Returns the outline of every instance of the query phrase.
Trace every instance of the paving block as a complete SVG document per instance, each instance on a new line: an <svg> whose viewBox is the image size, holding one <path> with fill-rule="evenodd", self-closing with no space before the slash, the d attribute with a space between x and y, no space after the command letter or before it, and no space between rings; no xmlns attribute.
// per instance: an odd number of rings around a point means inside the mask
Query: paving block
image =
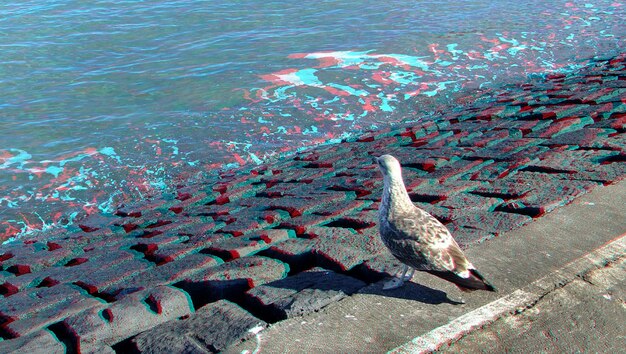
<svg viewBox="0 0 626 354"><path fill-rule="evenodd" d="M280 171L275 171L274 176L277 180L284 182L310 182L316 179L329 177L333 176L335 171L333 167L319 168L305 168L309 164L305 162L299 162L302 166L298 168L284 169Z"/></svg>
<svg viewBox="0 0 626 354"><path fill-rule="evenodd" d="M205 272L191 274L184 280L174 285L190 294L196 307L200 307L210 302L238 295L253 287L284 278L289 271L289 266L281 261L270 258L255 255L235 259L229 262L218 265L209 269Z"/></svg>
<svg viewBox="0 0 626 354"><path fill-rule="evenodd" d="M470 228L484 231L489 233L498 234L512 230L532 221L531 217L526 215L496 211L492 212L479 210L469 210L452 221L451 225L458 227Z"/></svg>
<svg viewBox="0 0 626 354"><path fill-rule="evenodd" d="M606 138L610 135L615 133L616 131L612 129L588 128L586 127L579 130L561 134L542 143L545 145L573 145L586 148L601 148L604 146Z"/></svg>
<svg viewBox="0 0 626 354"><path fill-rule="evenodd" d="M53 287L35 288L20 292L9 297L3 299L0 309L0 325L4 326L8 323L21 319L27 318L30 314L42 311L55 306L72 298L78 298L86 296L85 292L78 287L73 285L60 284Z"/></svg>
<svg viewBox="0 0 626 354"><path fill-rule="evenodd" d="M306 213L309 213L329 207L347 199L345 193L337 192L317 195L314 197L297 197L287 198L271 199L268 204L269 209L281 209L289 212L292 217L299 216Z"/></svg>
<svg viewBox="0 0 626 354"><path fill-rule="evenodd" d="M392 276L402 268L403 264L398 260L388 251L387 251L373 257L356 266L347 273L361 279L363 279L371 283L377 282L385 278Z"/></svg>
<svg viewBox="0 0 626 354"><path fill-rule="evenodd" d="M442 201L435 204L435 205L451 209L476 210L493 211L496 207L504 202L502 199L494 197L489 197L479 196L475 194L467 193L458 193Z"/></svg>
<svg viewBox="0 0 626 354"><path fill-rule="evenodd" d="M528 163L532 161L532 159L521 155L519 160L513 161L499 162L495 162L475 172L470 175L469 179L473 181L494 181L503 178L510 174L514 173L527 166Z"/></svg>
<svg viewBox="0 0 626 354"><path fill-rule="evenodd" d="M104 345L112 345L162 323L174 320L180 317L189 315L194 311L187 294L177 288L166 286L160 286L155 288L131 294L111 304L105 308L93 308L71 316L63 320L63 325L74 337L74 341L78 344L80 351Z"/></svg>
<svg viewBox="0 0 626 354"><path fill-rule="evenodd" d="M390 154L397 158L405 169L408 168L417 169L423 171L429 172L446 165L452 161L459 159L456 155L449 155L445 157L435 156L438 154L433 154L433 151L429 149L420 149L417 151L403 147L392 149L387 149L385 153ZM422 176L425 174L417 174L414 176L405 176L407 180ZM459 155L465 154L466 150L457 149L455 152ZM376 169L374 178L381 178L382 174Z"/></svg>
<svg viewBox="0 0 626 354"><path fill-rule="evenodd" d="M107 289L107 293L113 294L117 297L130 293L150 288L161 285L170 285L184 280L197 273L204 272L211 268L223 263L222 259L208 254L194 253L173 261L161 264L156 267L144 272L136 274L132 276L123 282L117 283L112 285Z"/></svg>
<svg viewBox="0 0 626 354"><path fill-rule="evenodd" d="M238 237L268 226L266 222L258 217L258 213L251 211L246 212L240 212L234 215L231 214L230 217L234 217L236 219L229 223L220 229L219 232L228 233L235 237Z"/></svg>
<svg viewBox="0 0 626 354"><path fill-rule="evenodd" d="M583 181L560 181L556 179L551 175L532 172L520 172L515 175L505 178L511 180L533 181L533 184L544 182L539 189L534 189L520 198L508 201L497 209L507 212L529 215L533 217L537 217L553 210L570 202L576 198L586 193L598 184L593 182Z"/></svg>
<svg viewBox="0 0 626 354"><path fill-rule="evenodd" d="M476 172L494 162L493 160L458 160L441 168L429 173L426 177L438 180L441 183L448 181L458 180L465 175L471 174L472 172Z"/></svg>
<svg viewBox="0 0 626 354"><path fill-rule="evenodd" d="M81 278L93 273L97 273L102 271L102 262L106 263L107 267L114 267L125 262L131 261L136 259L137 255L131 252L114 248L105 247L101 248L90 249L82 255L78 257L70 259L64 266L52 267L41 273L50 283L71 283L77 281Z"/></svg>
<svg viewBox="0 0 626 354"><path fill-rule="evenodd" d="M263 313L264 318L270 322L274 322L298 316L303 316L317 311L330 304L338 301L366 286L364 282L357 279L321 268L315 268L287 278L256 287L246 292L245 299L246 307L254 309L256 313Z"/></svg>
<svg viewBox="0 0 626 354"><path fill-rule="evenodd" d="M470 227L463 227L453 224L447 225L453 237L462 249L465 249L473 245L479 244L496 236L496 233Z"/></svg>
<svg viewBox="0 0 626 354"><path fill-rule="evenodd" d="M48 330L42 330L30 335L9 340L0 341L0 352L7 354L22 354L26 353L31 354L66 354L66 347L53 333Z"/></svg>
<svg viewBox="0 0 626 354"><path fill-rule="evenodd" d="M521 138L517 139L513 139L501 142L492 146L478 149L473 152L466 155L466 158L487 160L491 159L497 161L509 161L514 155L523 151L527 153L534 151L531 149L537 149L537 145L544 141L543 139L531 138ZM548 149L541 146L541 151L545 151Z"/></svg>
<svg viewBox="0 0 626 354"><path fill-rule="evenodd" d="M539 156L538 159L528 163L527 169L531 171L554 173L570 173L574 174L580 171L593 171L599 164L610 161L621 154L617 151L605 150L570 150L556 151L553 149Z"/></svg>
<svg viewBox="0 0 626 354"><path fill-rule="evenodd" d="M356 212L348 213L339 218L338 218L333 221L325 224L322 226L333 227L338 227L351 229L361 233L365 229L375 227L378 220L378 210L363 210Z"/></svg>
<svg viewBox="0 0 626 354"><path fill-rule="evenodd" d="M516 179L514 180L497 180L490 183L483 184L473 189L470 193L471 193L486 197L491 197L500 198L505 200L517 198L521 197L525 195L536 187L536 185L520 179Z"/></svg>
<svg viewBox="0 0 626 354"><path fill-rule="evenodd" d="M42 242L24 243L19 242L14 244L3 245L3 249L4 255L1 262L2 269L18 276L29 273L33 273L66 261L71 258L76 254L80 253L80 251L69 247L64 248L54 247L50 250L47 244Z"/></svg>
<svg viewBox="0 0 626 354"><path fill-rule="evenodd" d="M320 189L324 189L332 191L354 192L357 197L365 196L371 193L371 190L374 186L375 182L370 179L359 178L350 176L341 176L339 177L335 177L324 180L317 180L312 182L311 185L315 186L319 186Z"/></svg>
<svg viewBox="0 0 626 354"><path fill-rule="evenodd" d="M291 271L298 272L312 267L315 259L314 252L316 241L311 239L295 238L291 238L281 242L272 244L269 248L260 252L259 255L261 255L277 259L289 264Z"/></svg>
<svg viewBox="0 0 626 354"><path fill-rule="evenodd" d="M484 184L484 182L459 180L451 181L447 181L444 183L440 184L435 180L438 183L425 184L421 184L416 188L409 192L412 201L417 202L434 203L445 199L462 192L470 192L475 189Z"/></svg>
<svg viewBox="0 0 626 354"><path fill-rule="evenodd" d="M313 227L308 230L316 238L315 253L317 263L326 268L339 271L345 271L350 269L370 258L380 253L384 250L384 246L381 241L376 230L368 232L359 233L353 230L339 227Z"/></svg>
<svg viewBox="0 0 626 354"><path fill-rule="evenodd" d="M219 196L215 200L219 200L218 204L224 204L227 202L232 202L239 199L247 197L256 195L260 191L264 190L266 187L262 184L244 184L246 185L237 186L233 188L229 188Z"/></svg>
<svg viewBox="0 0 626 354"><path fill-rule="evenodd" d="M283 241L289 238L295 237L295 233L291 230L277 229L271 229L273 230L258 231L246 236L225 239L211 244L204 252L215 255L226 261L254 254L262 250L269 248L272 243Z"/></svg>
<svg viewBox="0 0 626 354"><path fill-rule="evenodd" d="M208 192L202 191L198 192L194 195L189 194L189 198L184 198L178 199L179 201L168 206L168 210L176 214L184 214L187 209L191 206L196 205L202 205L213 202L220 196L220 192L210 191Z"/></svg>
<svg viewBox="0 0 626 354"><path fill-rule="evenodd" d="M2 330L14 337L22 337L41 330L72 315L91 308L105 308L106 302L88 295L86 292L83 296L70 296L64 301L56 303L50 307L37 310L30 311L25 317L6 324L2 326Z"/></svg>
<svg viewBox="0 0 626 354"><path fill-rule="evenodd" d="M148 259L158 265L161 265L187 256L198 252L210 246L214 243L233 237L229 234L223 233L213 233L203 237L191 236L189 240L184 242L168 244L161 247L151 252Z"/></svg>
<svg viewBox="0 0 626 354"><path fill-rule="evenodd" d="M5 292L4 296L7 297L17 292L30 288L38 287L46 276L43 272L38 272L36 273L28 273L10 278L4 281L2 286L5 288Z"/></svg>
<svg viewBox="0 0 626 354"><path fill-rule="evenodd" d="M549 112L554 113L557 119L579 115L583 115L588 110L590 106L587 104L573 103L575 104L562 104L547 106L545 111Z"/></svg>
<svg viewBox="0 0 626 354"><path fill-rule="evenodd" d="M306 214L302 215L283 221L279 226L280 228L292 230L296 235L300 236L304 236L307 232L310 227L318 226L333 221L338 217L335 215L321 215L317 213L312 214Z"/></svg>
<svg viewBox="0 0 626 354"><path fill-rule="evenodd" d="M455 133L452 131L435 131L427 135L417 138L413 141L412 146L417 147L424 148L434 146L440 146L436 144L445 139L452 137Z"/></svg>
<svg viewBox="0 0 626 354"><path fill-rule="evenodd" d="M107 298L109 300L117 295L109 290L118 288L115 285L125 281L135 275L143 272L156 266L152 263L144 260L134 259L120 264L113 267L105 267L98 270L82 276L74 283L84 289L90 294L95 296Z"/></svg>
<svg viewBox="0 0 626 354"><path fill-rule="evenodd" d="M168 354L173 353L218 353L230 345L253 337L259 331L267 327L267 323L255 317L234 303L224 300L201 307L187 318L162 324L136 336L132 341L133 348L139 352Z"/></svg>
<svg viewBox="0 0 626 354"><path fill-rule="evenodd" d="M507 130L521 133L524 137L529 134L543 129L550 125L551 122L548 120L506 120L502 120L494 122L494 130Z"/></svg>
<svg viewBox="0 0 626 354"><path fill-rule="evenodd" d="M521 132L515 133L508 130L493 130L489 131L482 132L480 136L469 136L460 140L459 143L460 146L471 146L479 148L487 147L499 144L499 143L517 139L517 138L521 138Z"/></svg>
<svg viewBox="0 0 626 354"><path fill-rule="evenodd" d="M552 124L545 128L529 134L524 137L545 138L550 138L555 137L561 134L578 130L582 128L587 125L593 124L594 122L592 118L588 116L584 117L578 118L565 118L558 120L552 122Z"/></svg>

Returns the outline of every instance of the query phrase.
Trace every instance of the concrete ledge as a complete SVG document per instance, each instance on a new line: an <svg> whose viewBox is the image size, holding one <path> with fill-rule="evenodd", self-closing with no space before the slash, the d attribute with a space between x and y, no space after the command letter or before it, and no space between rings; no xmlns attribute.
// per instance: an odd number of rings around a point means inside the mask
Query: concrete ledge
<svg viewBox="0 0 626 354"><path fill-rule="evenodd" d="M480 293L463 294L446 282L425 274L416 274L411 283L400 289L383 292L381 283L374 284L359 293L327 307L318 314L282 321L257 334L254 339L229 348L226 353L251 352L260 348L263 353L315 352L324 353L349 352L372 352L415 353L435 350L510 313L526 309L548 293L562 287L588 272L626 255L626 225L624 221L624 201L626 197L626 181L614 185L598 188L569 205L559 209L526 226L504 234L486 243L471 248L466 252L474 262L500 289L498 294ZM466 302L462 305L454 305L452 300L462 296Z"/></svg>

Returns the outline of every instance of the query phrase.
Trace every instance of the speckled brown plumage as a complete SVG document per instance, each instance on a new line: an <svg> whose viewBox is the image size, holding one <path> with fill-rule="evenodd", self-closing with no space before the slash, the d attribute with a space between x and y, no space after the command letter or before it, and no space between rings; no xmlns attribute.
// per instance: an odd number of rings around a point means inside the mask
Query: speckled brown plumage
<svg viewBox="0 0 626 354"><path fill-rule="evenodd" d="M480 274L466 257L446 227L434 217L413 204L407 192L403 181L400 164L392 155L384 155L376 159L384 178L384 185L383 194L379 211L379 228L382 241L394 256L404 264L414 269L428 272L456 284L463 291L483 290L496 291L494 287Z"/></svg>

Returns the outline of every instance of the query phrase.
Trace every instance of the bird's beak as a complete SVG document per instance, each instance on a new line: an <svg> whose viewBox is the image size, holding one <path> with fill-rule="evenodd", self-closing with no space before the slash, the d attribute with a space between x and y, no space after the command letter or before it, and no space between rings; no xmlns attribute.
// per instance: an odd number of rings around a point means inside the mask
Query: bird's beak
<svg viewBox="0 0 626 354"><path fill-rule="evenodd" d="M372 163L377 164L378 164L378 158L376 157L372 157Z"/></svg>

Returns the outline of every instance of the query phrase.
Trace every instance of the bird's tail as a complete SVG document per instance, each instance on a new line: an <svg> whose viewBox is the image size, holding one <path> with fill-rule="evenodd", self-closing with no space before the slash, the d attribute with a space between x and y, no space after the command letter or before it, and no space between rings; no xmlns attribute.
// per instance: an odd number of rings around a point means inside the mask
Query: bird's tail
<svg viewBox="0 0 626 354"><path fill-rule="evenodd" d="M467 292L471 292L477 290L484 290L493 292L497 292L497 288L490 283L475 269L469 269L470 275L468 278L464 278L450 271L429 271L429 273L451 282L455 284L461 291Z"/></svg>

